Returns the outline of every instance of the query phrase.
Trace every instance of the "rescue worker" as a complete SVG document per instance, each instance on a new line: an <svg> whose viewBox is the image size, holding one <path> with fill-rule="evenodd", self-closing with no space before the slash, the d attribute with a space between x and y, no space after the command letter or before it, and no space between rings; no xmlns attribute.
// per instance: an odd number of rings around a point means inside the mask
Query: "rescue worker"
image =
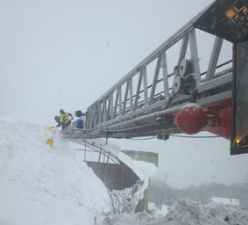
<svg viewBox="0 0 248 225"><path fill-rule="evenodd" d="M84 125L83 116L87 115L84 113L83 114L81 110L77 110L75 113L76 117L78 117L78 118L77 122L76 127L82 129L84 128Z"/></svg>
<svg viewBox="0 0 248 225"><path fill-rule="evenodd" d="M80 118L81 117L86 115L84 112L83 114L81 110L77 110L75 113L76 116Z"/></svg>
<svg viewBox="0 0 248 225"><path fill-rule="evenodd" d="M68 113L65 113L63 109L60 110L61 115L59 116L55 116L55 121L58 123L57 126L58 127L62 126L62 130L63 130L68 127L71 123L71 120L73 120L73 118L72 114ZM70 116L71 118L71 119L69 118Z"/></svg>

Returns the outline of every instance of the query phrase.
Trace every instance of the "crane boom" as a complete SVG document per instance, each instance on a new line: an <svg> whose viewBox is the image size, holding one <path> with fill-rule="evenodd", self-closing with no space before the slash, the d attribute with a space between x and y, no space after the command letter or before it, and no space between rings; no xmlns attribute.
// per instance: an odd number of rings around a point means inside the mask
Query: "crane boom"
<svg viewBox="0 0 248 225"><path fill-rule="evenodd" d="M248 64L239 54L244 54L248 58L248 44L241 47L247 51L241 52L239 45L248 40L248 0L225 1L217 0L201 12L173 35L141 62L92 104L88 108L86 114L85 128L71 133L69 138L97 138L101 137L114 138L128 138L150 136L157 136L157 138L166 140L170 134L182 133L192 134L205 130L231 140L231 154L248 153L247 143L239 146L241 142L237 140L236 133L242 140L248 133L247 128L240 133L233 117L237 108L232 99L236 100L237 93L236 71L240 70L237 61ZM208 53L199 56L199 51L205 52L210 49ZM244 117L248 123L247 114L243 113ZM247 75L246 73L244 81L247 85ZM243 104L247 106L247 98ZM211 39L210 44L204 43ZM248 71L245 66L242 71ZM224 61L220 56L224 54Z"/></svg>

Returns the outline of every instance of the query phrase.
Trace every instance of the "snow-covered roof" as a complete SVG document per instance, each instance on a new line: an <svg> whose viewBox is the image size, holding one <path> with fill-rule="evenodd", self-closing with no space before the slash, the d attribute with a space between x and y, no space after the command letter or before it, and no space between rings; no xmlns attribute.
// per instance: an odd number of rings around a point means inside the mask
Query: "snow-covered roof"
<svg viewBox="0 0 248 225"><path fill-rule="evenodd" d="M239 206L240 202L239 203L239 199L228 198L212 197L211 200L212 202L225 204L226 205L232 205Z"/></svg>

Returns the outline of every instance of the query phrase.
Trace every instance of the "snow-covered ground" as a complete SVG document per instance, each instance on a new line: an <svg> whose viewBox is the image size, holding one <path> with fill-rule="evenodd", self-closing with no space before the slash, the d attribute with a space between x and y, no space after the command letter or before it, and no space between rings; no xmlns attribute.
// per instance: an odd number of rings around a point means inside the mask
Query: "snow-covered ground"
<svg viewBox="0 0 248 225"><path fill-rule="evenodd" d="M0 117L0 123L0 225L92 225L98 225L102 224L107 225L141 224L154 225L192 225L196 224L207 225L248 225L248 213L240 209L217 204L205 206L189 201L183 200L178 202L172 207L168 208L168 212L166 215L156 210L149 212L145 212L134 214L123 214L113 217L103 217L103 213L108 212L109 208L109 197L106 189L102 182L98 179L92 171L83 161L82 152L72 150L78 147L74 144L60 137L59 132L57 132L54 138L54 144L52 148L45 144L47 139L53 134L47 127L40 124L34 124L29 122L12 120ZM119 152L119 156L124 160L129 160ZM129 165L134 164L130 160ZM147 166L143 167L142 173Z"/></svg>
<svg viewBox="0 0 248 225"><path fill-rule="evenodd" d="M90 224L94 224L94 217L99 215L107 209L109 199L107 191L103 184L86 164L82 162L82 156L74 151L74 144L60 138L59 134L55 135L53 148L45 144L47 139L53 134L47 127L37 124L20 121L13 121L0 119L0 221L0 225L10 224L21 225L42 225L46 224L51 225L67 225L71 224L75 225Z"/></svg>
<svg viewBox="0 0 248 225"><path fill-rule="evenodd" d="M238 208L230 207L220 204L212 204L205 206L199 204L188 200L182 200L177 202L171 207L169 207L166 215L158 214L157 212L151 213L144 212L138 213L134 215L120 215L113 218L106 218L103 223L103 225L122 225L126 224L145 225L143 224L150 225L248 225L248 212L243 211Z"/></svg>

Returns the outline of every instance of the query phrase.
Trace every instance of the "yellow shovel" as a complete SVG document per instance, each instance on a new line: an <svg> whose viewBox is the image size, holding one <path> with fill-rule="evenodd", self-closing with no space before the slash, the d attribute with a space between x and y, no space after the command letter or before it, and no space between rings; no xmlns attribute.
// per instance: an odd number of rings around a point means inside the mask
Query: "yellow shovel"
<svg viewBox="0 0 248 225"><path fill-rule="evenodd" d="M55 134L57 127L56 127L50 140L49 138L46 143L46 144L51 146L52 148L53 144L53 138Z"/></svg>

